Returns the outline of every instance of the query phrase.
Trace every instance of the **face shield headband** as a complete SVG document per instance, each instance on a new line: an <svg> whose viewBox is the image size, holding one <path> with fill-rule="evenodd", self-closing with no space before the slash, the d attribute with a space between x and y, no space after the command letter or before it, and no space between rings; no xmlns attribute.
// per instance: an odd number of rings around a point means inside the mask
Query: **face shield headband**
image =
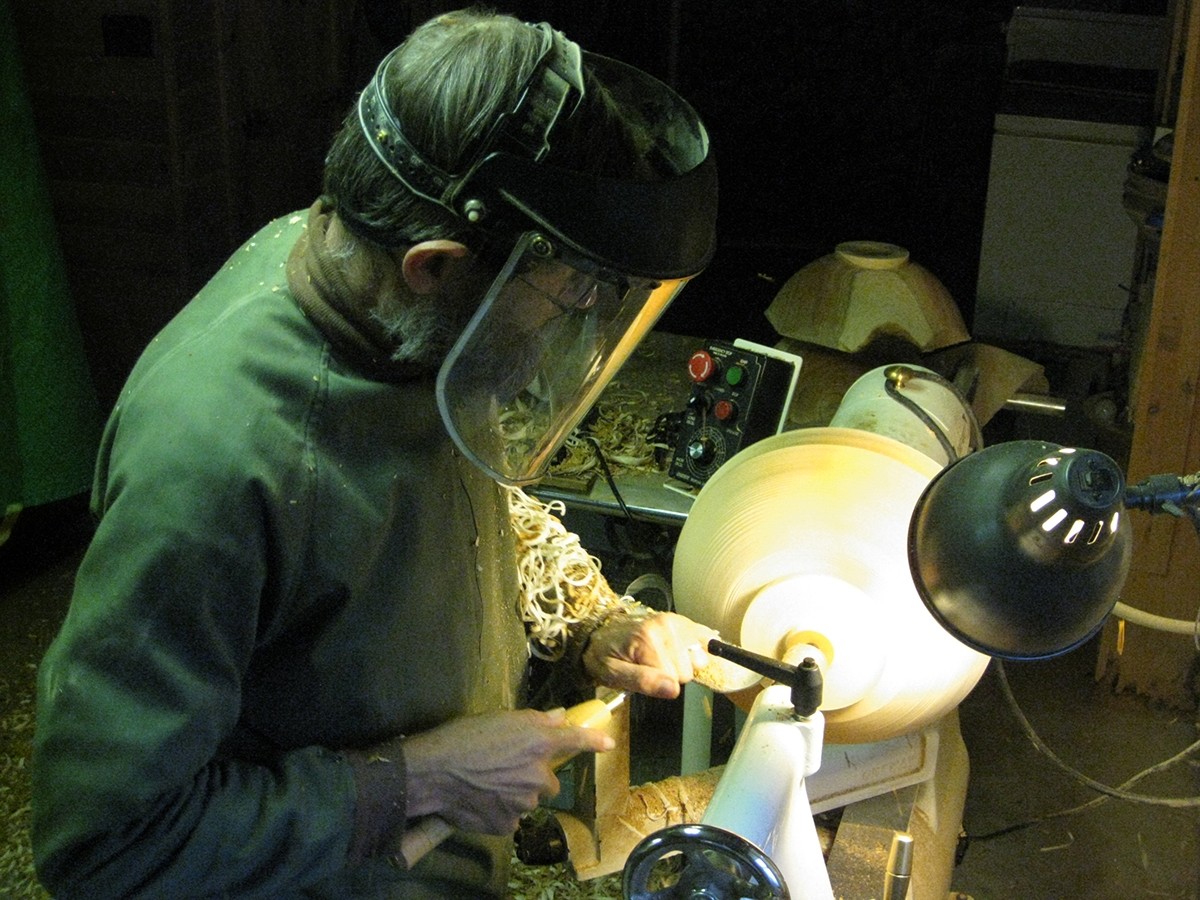
<svg viewBox="0 0 1200 900"><path fill-rule="evenodd" d="M545 23L528 26L538 31L542 39L538 61L519 91L515 107L499 117L484 141L475 162L462 174L451 174L430 163L408 139L393 114L387 86L387 70L404 46L398 47L382 60L370 84L360 95L358 103L359 122L375 154L398 180L414 193L475 224L485 217L487 210L478 199L467 198L459 204L480 161L497 152L509 153L538 163L550 149L550 134L560 116L572 114L585 94L580 47Z"/></svg>
<svg viewBox="0 0 1200 900"><path fill-rule="evenodd" d="M540 35L542 53L519 91L513 108L499 117L473 160L457 173L449 173L428 161L406 136L388 94L388 69L403 47L386 56L358 100L358 114L362 130L377 157L411 192L436 203L466 223L504 258L520 235L533 229L605 265L653 278L688 278L704 268L715 249L716 173L706 130L693 109L673 89L635 67L585 51L545 23L526 25ZM576 114L594 115L599 96L585 100L584 68L613 100L637 159L626 176L609 177L557 167L545 157Z"/></svg>
<svg viewBox="0 0 1200 900"><path fill-rule="evenodd" d="M685 279L657 281L608 270L555 245L543 234L530 232L521 238L472 320L441 367L436 385L439 410L455 443L469 459L503 484L526 485L540 477L565 439L682 286Z"/></svg>

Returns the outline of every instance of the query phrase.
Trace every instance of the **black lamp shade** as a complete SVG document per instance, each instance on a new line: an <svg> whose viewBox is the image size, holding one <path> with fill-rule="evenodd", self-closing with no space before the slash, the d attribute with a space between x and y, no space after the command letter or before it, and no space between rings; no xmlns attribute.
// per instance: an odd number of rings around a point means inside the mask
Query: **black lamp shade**
<svg viewBox="0 0 1200 900"><path fill-rule="evenodd" d="M1114 460L1099 451L1065 448L1036 440L1000 443L967 456L943 470L929 483L913 510L908 537L909 563L919 595L939 623L962 642L986 654L1007 659L1037 659L1064 653L1090 638L1101 626L1118 599L1129 565L1132 544L1123 506L1124 476Z"/></svg>

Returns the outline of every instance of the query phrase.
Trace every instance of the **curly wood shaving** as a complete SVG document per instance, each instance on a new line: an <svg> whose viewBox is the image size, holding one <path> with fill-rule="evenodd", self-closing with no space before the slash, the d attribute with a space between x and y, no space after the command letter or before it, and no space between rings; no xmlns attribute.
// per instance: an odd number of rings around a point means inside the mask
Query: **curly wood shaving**
<svg viewBox="0 0 1200 900"><path fill-rule="evenodd" d="M558 517L566 511L562 501L540 502L517 487L507 487L510 520L518 540L517 565L520 590L519 608L531 639L532 652L540 658L553 661L562 657L573 628L583 623L599 623L606 615L634 602L631 597L618 597L601 573L599 560L584 550L577 535L567 530Z"/></svg>

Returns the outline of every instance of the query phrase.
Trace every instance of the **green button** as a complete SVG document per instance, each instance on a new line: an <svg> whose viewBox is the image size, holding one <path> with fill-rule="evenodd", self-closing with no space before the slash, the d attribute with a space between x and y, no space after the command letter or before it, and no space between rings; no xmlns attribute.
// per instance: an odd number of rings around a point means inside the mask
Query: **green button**
<svg viewBox="0 0 1200 900"><path fill-rule="evenodd" d="M726 373L726 381L731 386L736 386L741 382L744 376L744 369L740 366L734 365L729 368Z"/></svg>

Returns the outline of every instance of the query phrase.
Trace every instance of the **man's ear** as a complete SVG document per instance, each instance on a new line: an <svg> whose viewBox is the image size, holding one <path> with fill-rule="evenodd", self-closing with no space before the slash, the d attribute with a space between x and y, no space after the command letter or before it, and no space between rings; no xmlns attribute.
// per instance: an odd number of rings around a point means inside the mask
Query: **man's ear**
<svg viewBox="0 0 1200 900"><path fill-rule="evenodd" d="M417 294L427 294L434 293L448 275L453 261L468 256L470 251L463 243L446 240L431 240L418 243L412 246L405 252L402 262L402 272L404 279L410 290Z"/></svg>

